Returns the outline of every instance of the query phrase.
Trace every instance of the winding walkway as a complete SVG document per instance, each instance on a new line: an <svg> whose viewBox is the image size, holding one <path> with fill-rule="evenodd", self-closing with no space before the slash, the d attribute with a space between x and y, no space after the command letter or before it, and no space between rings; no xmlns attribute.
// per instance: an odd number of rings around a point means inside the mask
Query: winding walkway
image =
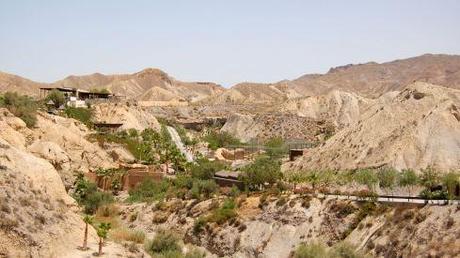
<svg viewBox="0 0 460 258"><path fill-rule="evenodd" d="M185 147L178 133L175 128L171 127L172 126L167 126L167 129L173 141L177 147L185 157L188 162L193 162L194 160L193 154L188 150Z"/></svg>

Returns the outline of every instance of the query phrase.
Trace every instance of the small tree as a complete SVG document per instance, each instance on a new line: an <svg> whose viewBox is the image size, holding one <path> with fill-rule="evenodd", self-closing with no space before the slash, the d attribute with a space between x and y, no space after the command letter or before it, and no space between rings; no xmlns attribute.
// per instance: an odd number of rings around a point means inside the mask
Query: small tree
<svg viewBox="0 0 460 258"><path fill-rule="evenodd" d="M375 172L369 169L359 169L355 174L354 179L357 183L362 184L367 186L368 190L374 192L376 184L378 183L378 178Z"/></svg>
<svg viewBox="0 0 460 258"><path fill-rule="evenodd" d="M459 185L460 181L460 175L457 173L453 172L449 172L449 173L443 176L441 180L442 180L443 185L446 189L448 194L448 198L450 199L454 199L456 193L455 192L456 187Z"/></svg>
<svg viewBox="0 0 460 258"><path fill-rule="evenodd" d="M433 168L429 167L427 168L422 170L422 175L420 180L423 186L424 186L428 189L430 189L434 187L439 184L439 177L437 173Z"/></svg>
<svg viewBox="0 0 460 258"><path fill-rule="evenodd" d="M99 243L98 256L101 256L102 254L102 247L104 239L106 239L109 231L111 228L111 224L109 223L101 223L98 228L97 230L97 234L99 238Z"/></svg>
<svg viewBox="0 0 460 258"><path fill-rule="evenodd" d="M277 182L282 176L280 168L280 162L276 160L270 158L270 157L263 156L256 159L253 163L249 165L244 168L243 179L247 186L251 189L258 189L266 183L271 185Z"/></svg>
<svg viewBox="0 0 460 258"><path fill-rule="evenodd" d="M386 168L384 169L380 169L377 174L378 179L380 187L381 187L386 190L385 191L389 190L392 192L397 182L397 179L398 175L397 171L391 168Z"/></svg>
<svg viewBox="0 0 460 258"><path fill-rule="evenodd" d="M47 95L46 100L46 101L50 101L49 100L53 101L55 109L56 108L57 108L64 104L65 104L65 97L63 93L56 89L54 89Z"/></svg>
<svg viewBox="0 0 460 258"><path fill-rule="evenodd" d="M85 250L89 249L88 248L87 246L88 230L88 225L93 223L93 217L89 215L85 215L83 219L84 223L85 221L85 226L84 237L82 249Z"/></svg>
<svg viewBox="0 0 460 258"><path fill-rule="evenodd" d="M411 196L412 188L418 184L419 180L418 176L415 173L412 169L411 169L402 170L402 171L400 175L399 184L401 187L405 187L407 188L409 192L409 196Z"/></svg>

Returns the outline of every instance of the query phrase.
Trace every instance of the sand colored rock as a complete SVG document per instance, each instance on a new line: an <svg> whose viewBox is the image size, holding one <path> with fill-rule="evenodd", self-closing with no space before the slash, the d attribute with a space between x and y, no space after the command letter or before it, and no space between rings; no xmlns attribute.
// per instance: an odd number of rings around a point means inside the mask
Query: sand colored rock
<svg viewBox="0 0 460 258"><path fill-rule="evenodd" d="M221 130L221 131L230 133L242 141L247 142L253 139L258 139L262 142L269 139L277 137L281 137L287 140L305 141L312 142L316 141L328 130L335 130L331 122L316 120L311 118L298 116L294 114L284 113L267 113L253 116L238 114L231 115Z"/></svg>
<svg viewBox="0 0 460 258"><path fill-rule="evenodd" d="M114 166L112 158L101 148L97 144L87 141L86 138L90 132L86 126L82 125L79 121L52 115L41 113L38 116L37 126L34 130L34 134L37 139L41 141L53 142L66 152L70 158L72 170L85 172L91 168L93 169L101 167L109 168Z"/></svg>
<svg viewBox="0 0 460 258"><path fill-rule="evenodd" d="M360 121L340 131L322 146L308 152L309 154L292 164L285 165L283 169L312 169L317 168L350 169L364 167L371 167L390 166L399 169L411 168L419 170L430 166L443 171L460 168L460 91L430 84L419 82L408 86L387 104L376 104L363 114Z"/></svg>
<svg viewBox="0 0 460 258"><path fill-rule="evenodd" d="M131 129L131 128L142 131L147 128L152 128L156 130L160 130L160 126L156 118L146 110L140 107L132 105L127 105L120 103L102 103L94 106L94 120L98 122L115 123L124 123L120 129Z"/></svg>
<svg viewBox="0 0 460 258"><path fill-rule="evenodd" d="M314 96L288 100L279 107L280 111L292 113L304 117L308 117L314 119L331 121L336 127L341 128L345 127L359 120L362 114L370 105L374 104L375 100L364 98L356 94L335 90L325 95Z"/></svg>

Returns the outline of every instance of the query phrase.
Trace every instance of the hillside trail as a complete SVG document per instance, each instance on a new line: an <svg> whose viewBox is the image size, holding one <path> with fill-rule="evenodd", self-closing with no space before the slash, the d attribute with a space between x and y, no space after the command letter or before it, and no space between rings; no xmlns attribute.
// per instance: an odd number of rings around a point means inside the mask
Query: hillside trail
<svg viewBox="0 0 460 258"><path fill-rule="evenodd" d="M167 126L167 129L173 141L177 147L185 157L186 158L188 162L193 162L194 160L193 154L188 150L185 147L178 133L175 128L171 127L172 126Z"/></svg>

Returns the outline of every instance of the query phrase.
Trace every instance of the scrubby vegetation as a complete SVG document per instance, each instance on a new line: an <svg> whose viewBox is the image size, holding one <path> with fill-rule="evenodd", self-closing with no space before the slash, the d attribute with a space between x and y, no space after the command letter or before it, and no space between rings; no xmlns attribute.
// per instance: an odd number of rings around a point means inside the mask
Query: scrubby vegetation
<svg viewBox="0 0 460 258"><path fill-rule="evenodd" d="M93 214L97 211L99 207L113 202L113 197L111 193L103 192L99 191L95 183L93 183L84 178L83 174L78 174L74 185L75 189L73 195L77 202L84 207L84 212L88 214Z"/></svg>
<svg viewBox="0 0 460 258"><path fill-rule="evenodd" d="M280 137L276 137L268 140L265 144L267 155L273 158L280 158L288 152L288 147L285 143L283 139Z"/></svg>
<svg viewBox="0 0 460 258"><path fill-rule="evenodd" d="M92 126L92 119L93 113L92 115L92 110L88 108L83 108L73 107L67 106L64 111L67 117L75 119L81 122L87 126L90 127Z"/></svg>
<svg viewBox="0 0 460 258"><path fill-rule="evenodd" d="M138 160L142 163L147 164L155 164L163 163L170 164L177 171L184 171L187 165L186 159L171 140L170 136L165 127L163 125L161 132L159 133L150 128L146 129L139 133L136 129L131 129L128 131L123 131L115 133L102 133L94 134L89 137L89 140L97 142L102 146L105 142L121 144Z"/></svg>
<svg viewBox="0 0 460 258"><path fill-rule="evenodd" d="M246 186L251 190L259 190L264 189L266 184L272 185L282 178L282 175L280 167L281 164L280 161L267 156L259 156L255 161L244 168L243 171L242 179Z"/></svg>
<svg viewBox="0 0 460 258"><path fill-rule="evenodd" d="M400 172L390 168L383 168L379 169L363 169L344 171L334 171L330 170L320 171L313 170L305 171L291 171L286 174L286 180L295 186L300 184L305 185L309 185L314 191L318 190L325 193L332 193L327 189L332 186L351 185L355 184L359 185L366 186L367 190L361 190L353 192L337 193L340 194L351 194L363 197L376 197L377 186L388 194L392 194L395 187L405 188L411 195L417 185L425 188L420 194L421 197L428 199L455 199L459 198L457 190L460 185L460 174L457 172L451 172L443 174L430 168L422 170L420 177L412 170L403 170Z"/></svg>
<svg viewBox="0 0 460 258"><path fill-rule="evenodd" d="M202 232L207 223L215 223L221 225L233 218L237 217L236 206L235 200L232 198L228 198L219 206L213 209L208 216L201 216L195 220L195 223L192 231L196 234Z"/></svg>
<svg viewBox="0 0 460 258"><path fill-rule="evenodd" d="M219 148L228 146L233 145L242 145L241 141L236 138L230 134L226 132L221 132L212 130L205 136L203 140L207 142L208 142L208 146L213 150L215 150Z"/></svg>
<svg viewBox="0 0 460 258"><path fill-rule="evenodd" d="M344 242L341 242L329 248L324 245L317 243L302 244L298 246L293 256L295 258L362 258L367 257L366 255L360 252L356 251L354 247L349 244Z"/></svg>
<svg viewBox="0 0 460 258"><path fill-rule="evenodd" d="M152 240L148 241L145 245L145 249L148 253L154 257L182 257L182 253L181 248L179 244L179 237L174 234L170 232L166 231L159 231Z"/></svg>
<svg viewBox="0 0 460 258"><path fill-rule="evenodd" d="M57 108L65 104L65 98L64 94L60 91L56 89L53 89L47 96L45 99L46 102L51 101L54 103L54 107Z"/></svg>
<svg viewBox="0 0 460 258"><path fill-rule="evenodd" d="M24 121L28 127L33 127L36 123L37 119L36 117L36 113L38 106L37 102L34 101L31 97L23 95L19 95L18 93L14 92L7 92L2 96L0 96L0 107L4 107L8 109L12 114L18 117Z"/></svg>

